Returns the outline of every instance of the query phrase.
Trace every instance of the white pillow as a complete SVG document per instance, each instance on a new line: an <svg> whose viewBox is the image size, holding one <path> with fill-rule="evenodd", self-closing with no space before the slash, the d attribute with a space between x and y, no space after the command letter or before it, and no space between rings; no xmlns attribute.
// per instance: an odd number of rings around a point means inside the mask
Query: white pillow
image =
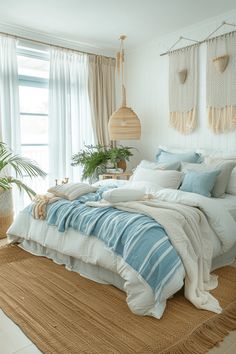
<svg viewBox="0 0 236 354"><path fill-rule="evenodd" d="M179 170L181 166L181 164L180 162L164 163L160 163L146 160L142 160L138 166L137 167L137 168L141 167L149 169L170 170Z"/></svg>
<svg viewBox="0 0 236 354"><path fill-rule="evenodd" d="M228 162L235 162L236 164L236 154L232 152L233 153L222 153L220 158L220 155L216 155L219 157L209 156L205 157L205 160L207 164L219 163ZM229 179L226 189L226 193L229 194L236 195L236 167L235 167L232 172Z"/></svg>
<svg viewBox="0 0 236 354"><path fill-rule="evenodd" d="M141 200L145 197L144 196L145 193L140 190L134 189L127 189L123 187L124 188L117 188L104 192L102 196L104 200L105 200L111 203L115 203L133 201Z"/></svg>
<svg viewBox="0 0 236 354"><path fill-rule="evenodd" d="M130 181L129 182L125 187L127 189L134 189L142 191L145 194L151 195L155 196L161 189L163 189L162 187L157 185L158 184L148 182L146 181L140 181L136 182ZM123 188L122 186L121 188Z"/></svg>
<svg viewBox="0 0 236 354"><path fill-rule="evenodd" d="M234 168L232 172L227 186L226 193L234 195L236 195L236 168Z"/></svg>
<svg viewBox="0 0 236 354"><path fill-rule="evenodd" d="M180 172L172 170L155 170L139 167L139 168L135 170L133 177L132 182L138 182L140 181L152 183L158 187L167 188L177 189L179 187L182 180L183 174Z"/></svg>
<svg viewBox="0 0 236 354"><path fill-rule="evenodd" d="M204 154L205 160L204 159L204 163L206 159L208 161L213 160L236 160L236 153L235 151L229 152L222 151L206 150Z"/></svg>
<svg viewBox="0 0 236 354"><path fill-rule="evenodd" d="M77 199L79 197L88 193L94 192L98 189L97 188L85 183L67 183L69 184L65 184L54 186L49 188L48 191L58 197L61 197L72 201L73 200Z"/></svg>

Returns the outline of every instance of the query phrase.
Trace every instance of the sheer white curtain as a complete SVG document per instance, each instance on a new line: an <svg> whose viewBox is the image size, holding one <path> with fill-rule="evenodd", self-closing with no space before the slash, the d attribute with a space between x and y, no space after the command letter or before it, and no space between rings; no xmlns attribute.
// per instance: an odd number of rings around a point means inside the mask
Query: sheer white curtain
<svg viewBox="0 0 236 354"><path fill-rule="evenodd" d="M19 154L21 149L20 140L20 120L19 99L18 76L17 64L16 47L16 39L5 36L0 36L0 140L7 144L14 152ZM23 206L23 200L17 188L13 188L14 210L16 214Z"/></svg>
<svg viewBox="0 0 236 354"><path fill-rule="evenodd" d="M81 54L66 50L52 48L50 54L50 68L49 91L49 128L50 160L50 183L54 183L54 178L60 178L69 177L71 182L80 180L80 170L71 166L71 155L76 153L86 144L94 144L94 138L91 121L91 116L88 92L88 56L85 54Z"/></svg>
<svg viewBox="0 0 236 354"><path fill-rule="evenodd" d="M16 39L4 36L0 36L0 139L4 142L16 153L20 153L20 125L19 102L18 77L17 67L16 44Z"/></svg>

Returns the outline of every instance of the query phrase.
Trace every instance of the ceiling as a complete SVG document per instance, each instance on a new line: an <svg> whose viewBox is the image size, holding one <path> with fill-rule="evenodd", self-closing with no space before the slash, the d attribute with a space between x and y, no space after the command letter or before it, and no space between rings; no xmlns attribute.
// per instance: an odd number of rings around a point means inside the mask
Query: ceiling
<svg viewBox="0 0 236 354"><path fill-rule="evenodd" d="M90 45L95 45L101 47L110 49L117 48L117 41L120 34L126 34L129 39L127 43L131 47L136 46L157 37L177 30L190 25L221 14L236 8L236 0L143 0L30 0L0 0L0 22L5 23L10 25L21 26L28 30L34 30L46 34L50 34L68 40Z"/></svg>

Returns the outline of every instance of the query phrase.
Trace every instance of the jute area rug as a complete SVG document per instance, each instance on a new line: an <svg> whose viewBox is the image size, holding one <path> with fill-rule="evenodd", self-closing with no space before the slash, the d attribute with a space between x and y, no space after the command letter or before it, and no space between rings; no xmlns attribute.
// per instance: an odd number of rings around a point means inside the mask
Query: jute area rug
<svg viewBox="0 0 236 354"><path fill-rule="evenodd" d="M204 353L227 335L230 330L236 329L236 268L226 267L215 272L219 275L219 287L212 292L219 300L225 311L220 316L207 311L198 310L184 298L182 292L177 293L168 303L164 316L159 320L149 317L140 317L131 313L127 306L124 293L112 286L98 284L82 277L76 273L67 271L64 266L60 266L45 258L37 257L25 252L16 246L10 246L0 249L0 307L24 332L38 347L43 353L68 354L77 354L81 353L94 354L118 354L134 353L145 354L149 353L182 354L200 354Z"/></svg>

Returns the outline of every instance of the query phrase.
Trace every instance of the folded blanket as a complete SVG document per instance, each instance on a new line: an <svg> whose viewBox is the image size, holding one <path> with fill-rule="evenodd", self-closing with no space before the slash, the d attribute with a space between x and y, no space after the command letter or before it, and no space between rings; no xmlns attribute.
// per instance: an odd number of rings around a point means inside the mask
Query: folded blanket
<svg viewBox="0 0 236 354"><path fill-rule="evenodd" d="M61 198L54 195L55 194L49 194L49 193L45 195L36 195L32 208L31 214L35 219L39 219L42 220L46 219L47 213L47 206L61 199Z"/></svg>

